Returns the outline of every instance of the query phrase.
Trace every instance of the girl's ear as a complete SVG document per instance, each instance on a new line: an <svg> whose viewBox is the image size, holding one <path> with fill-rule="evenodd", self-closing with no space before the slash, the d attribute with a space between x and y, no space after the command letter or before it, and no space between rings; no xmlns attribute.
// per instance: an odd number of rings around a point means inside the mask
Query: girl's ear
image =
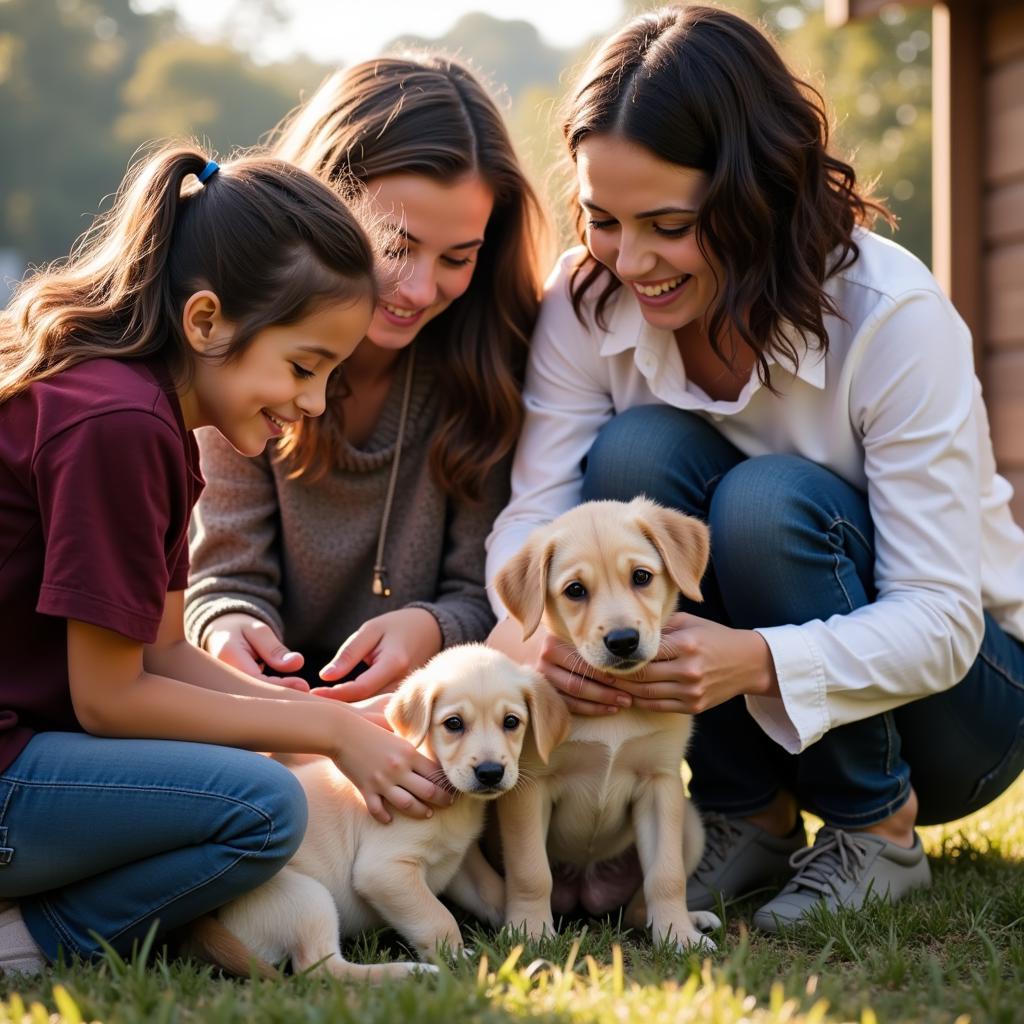
<svg viewBox="0 0 1024 1024"><path fill-rule="evenodd" d="M185 337L192 349L199 354L209 354L214 345L223 341L224 325L220 301L216 294L209 290L202 290L191 295L186 302L182 314L182 326Z"/></svg>

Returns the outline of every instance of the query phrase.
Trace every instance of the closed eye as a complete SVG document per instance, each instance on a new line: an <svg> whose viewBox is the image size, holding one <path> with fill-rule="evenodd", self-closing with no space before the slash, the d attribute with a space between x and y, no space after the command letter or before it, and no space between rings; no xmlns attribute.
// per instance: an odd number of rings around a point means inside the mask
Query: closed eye
<svg viewBox="0 0 1024 1024"><path fill-rule="evenodd" d="M615 219L596 220L592 218L587 220L587 227L594 230L600 230L609 228L613 226L617 223Z"/></svg>
<svg viewBox="0 0 1024 1024"><path fill-rule="evenodd" d="M315 371L310 370L300 364L293 361L291 364L292 366L294 375L300 379L309 379L315 376Z"/></svg>
<svg viewBox="0 0 1024 1024"><path fill-rule="evenodd" d="M670 228L661 226L654 224L653 226L656 233L665 237L674 238L683 237L693 229L694 225L690 224L679 227Z"/></svg>

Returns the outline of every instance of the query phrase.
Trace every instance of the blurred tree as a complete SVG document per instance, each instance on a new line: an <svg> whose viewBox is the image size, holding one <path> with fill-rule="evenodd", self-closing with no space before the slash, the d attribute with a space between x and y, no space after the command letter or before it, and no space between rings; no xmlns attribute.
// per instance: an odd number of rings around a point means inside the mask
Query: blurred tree
<svg viewBox="0 0 1024 1024"><path fill-rule="evenodd" d="M298 100L303 86L315 86L325 69L311 63L257 66L241 52L224 44L203 44L184 35L157 43L142 55L134 72L123 88L124 110L114 124L115 137L130 148L155 137L194 136L224 156L234 148L255 145Z"/></svg>
<svg viewBox="0 0 1024 1024"><path fill-rule="evenodd" d="M72 240L88 225L82 213L95 210L102 196L112 191L121 176L131 149L114 141L109 128L118 113L120 86L143 50L171 28L167 17L141 18L131 10L129 0L8 0L0 5L0 137L6 141L0 179L0 247L16 249L26 261L44 260L66 252Z"/></svg>

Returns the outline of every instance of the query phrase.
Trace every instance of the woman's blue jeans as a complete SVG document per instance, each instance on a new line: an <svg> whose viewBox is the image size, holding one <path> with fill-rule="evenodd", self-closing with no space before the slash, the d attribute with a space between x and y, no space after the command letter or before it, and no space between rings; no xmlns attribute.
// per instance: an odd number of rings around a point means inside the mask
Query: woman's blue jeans
<svg viewBox="0 0 1024 1024"><path fill-rule="evenodd" d="M8 769L0 773L0 898L17 898L28 930L51 960L59 955L93 957L101 951L94 932L124 954L158 921L159 932L175 928L258 886L284 866L298 847L305 831L307 810L304 792L291 771L256 753L206 744L151 740L107 739L84 734L50 732L37 734Z"/></svg>
<svg viewBox="0 0 1024 1024"><path fill-rule="evenodd" d="M873 601L873 528L865 495L822 466L794 455L745 456L699 416L667 406L642 406L620 413L603 428L584 463L583 499L630 499L640 493L708 522L712 537L711 563L702 585L704 604L682 603L685 610L740 629L799 623L845 613ZM954 820L991 802L1024 771L1024 646L986 615L982 650L965 678L949 690L834 730L797 755L790 755L760 730L740 696L698 716L688 760L692 770L691 792L699 807L731 816L747 816L764 808L781 789L794 793L801 805L837 827L860 828L888 817L908 800L911 782L919 800L920 825Z"/></svg>

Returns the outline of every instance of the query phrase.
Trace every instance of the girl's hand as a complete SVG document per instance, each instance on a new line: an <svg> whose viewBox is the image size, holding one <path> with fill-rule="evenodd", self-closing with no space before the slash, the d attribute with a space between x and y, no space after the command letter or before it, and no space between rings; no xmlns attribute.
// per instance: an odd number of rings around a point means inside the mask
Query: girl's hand
<svg viewBox="0 0 1024 1024"><path fill-rule="evenodd" d="M316 688L313 692L319 695L349 701L358 701L386 690L393 690L410 673L424 664L441 649L442 639L440 629L434 617L425 609L411 608L388 612L367 621L345 641L334 657L318 674L329 684L347 675L362 661L370 667L354 680L333 686Z"/></svg>
<svg viewBox="0 0 1024 1024"><path fill-rule="evenodd" d="M361 718L353 717L353 726L345 732L344 749L333 758L338 767L359 790L371 816L385 824L393 820L389 808L414 818L428 818L434 813L431 806L446 807L452 804L443 773L439 765L425 757L404 739Z"/></svg>
<svg viewBox="0 0 1024 1024"><path fill-rule="evenodd" d="M657 658L634 676L616 679L615 687L633 696L633 707L656 711L698 714L741 694L779 696L778 682L769 648L761 635L751 630L735 629L686 613L676 613L668 621Z"/></svg>
<svg viewBox="0 0 1024 1024"><path fill-rule="evenodd" d="M300 691L309 691L309 684L298 676L273 676L264 674L266 668L283 672L296 671L304 664L301 653L289 651L268 625L248 614L232 613L217 617L207 629L204 647L211 655L255 678Z"/></svg>

